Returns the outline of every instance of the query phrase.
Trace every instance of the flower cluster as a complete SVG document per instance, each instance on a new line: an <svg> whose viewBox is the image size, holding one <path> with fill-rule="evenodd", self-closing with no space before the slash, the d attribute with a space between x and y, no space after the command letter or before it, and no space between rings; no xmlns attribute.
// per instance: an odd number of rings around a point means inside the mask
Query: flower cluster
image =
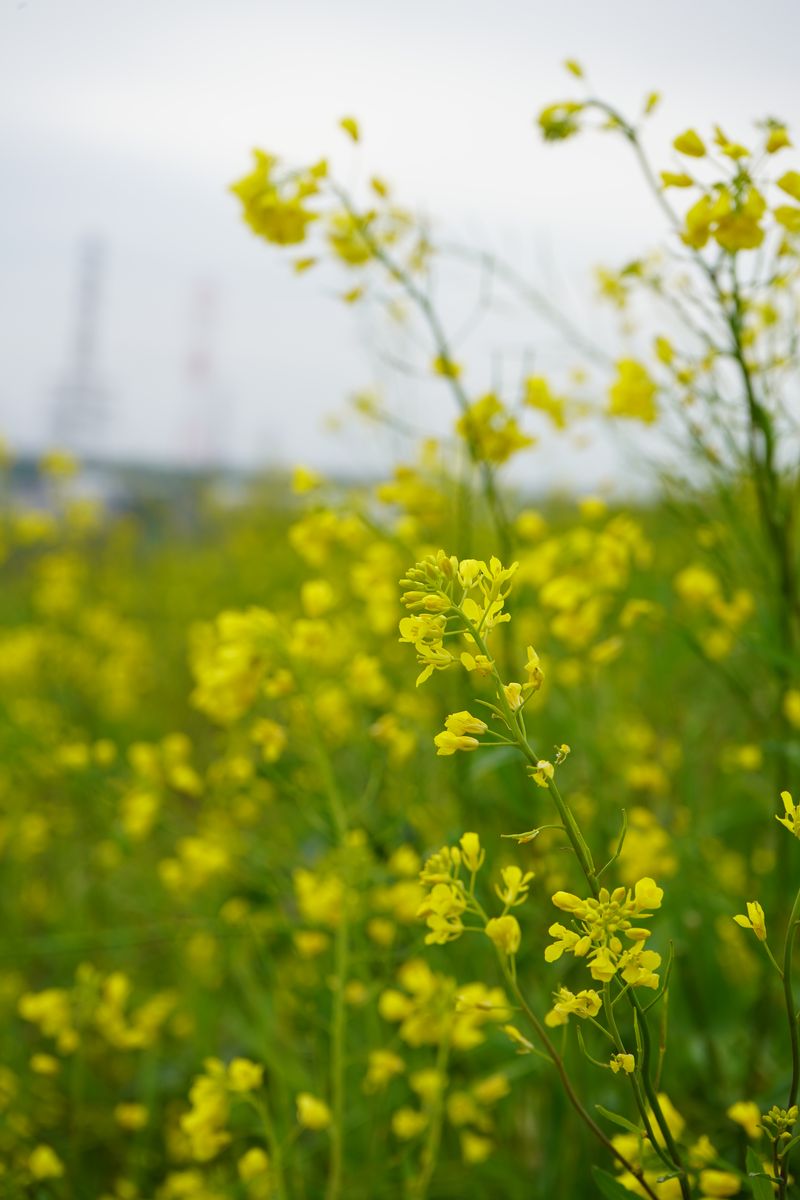
<svg viewBox="0 0 800 1200"><path fill-rule="evenodd" d="M503 609L518 563L506 569L496 557L488 562L472 559L459 560L440 551L417 563L400 582L406 589L402 597L403 604L413 615L400 621L400 641L414 645L422 670L417 680L418 685L428 679L435 670L447 669L460 661L469 670L491 671L491 662L477 640L489 634L495 626L511 619ZM458 656L445 646L445 640L462 638L463 652Z"/></svg>
<svg viewBox="0 0 800 1200"><path fill-rule="evenodd" d="M587 959L592 978L601 982L608 982L618 973L626 984L637 987L657 988L659 981L656 971L662 959L659 954L644 947L651 931L633 923L650 916L661 905L663 891L648 877L637 882L633 890L620 887L611 892L602 887L597 897L583 899L563 891L553 894L553 903L572 918L573 929L556 922L548 931L556 940L544 951L547 962L557 961L565 952ZM623 937L633 944L626 947Z"/></svg>

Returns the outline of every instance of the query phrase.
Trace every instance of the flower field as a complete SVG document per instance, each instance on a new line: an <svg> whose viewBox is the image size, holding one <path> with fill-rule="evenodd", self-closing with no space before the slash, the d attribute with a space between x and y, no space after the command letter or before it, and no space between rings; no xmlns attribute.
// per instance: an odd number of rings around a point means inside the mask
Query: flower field
<svg viewBox="0 0 800 1200"><path fill-rule="evenodd" d="M754 1197L796 1196L799 1065L795 939L800 910L800 646L798 279L800 176L788 129L767 119L733 142L722 129L677 131L668 160L652 165L645 146L654 93L633 119L586 91L580 66L569 64L572 99L546 107L537 124L546 141L621 137L654 200L652 242L637 260L599 274L601 298L620 322L617 344L600 343L525 288L510 265L475 257L511 305L534 304L565 338L563 378L530 371L487 392L437 304L435 285L452 252L435 226L403 207L382 175L346 189L326 162L291 165L264 151L232 190L259 252L287 261L286 287L312 286L316 270L336 273L339 300L408 330L409 355L451 416L447 437L426 437L376 394L358 396L357 419L401 433L408 450L386 479L332 480L309 467L249 482L233 504L208 480L184 487L183 502L106 507L85 498L81 468L60 450L41 459L34 506L14 486L12 451L4 462L0 535L0 903L0 1195L51 1200L386 1200ZM537 457L600 430L634 436L641 457L668 444L646 494L534 495ZM346 117L341 137L362 155L359 123Z"/></svg>

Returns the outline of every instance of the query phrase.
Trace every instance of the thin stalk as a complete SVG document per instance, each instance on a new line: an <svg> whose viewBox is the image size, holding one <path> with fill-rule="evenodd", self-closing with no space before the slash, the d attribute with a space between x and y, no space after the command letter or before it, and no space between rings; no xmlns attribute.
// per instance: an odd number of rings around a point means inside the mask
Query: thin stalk
<svg viewBox="0 0 800 1200"><path fill-rule="evenodd" d="M783 987L789 1030L792 1061L792 1076L787 1107L790 1108L796 1104L800 1087L800 1043L798 1039L798 1023L797 1010L794 997L792 976L794 943L800 917L800 891L798 891L790 915L785 942L783 966Z"/></svg>
<svg viewBox="0 0 800 1200"><path fill-rule="evenodd" d="M410 1200L424 1200L427 1195L439 1155L444 1118L445 1079L450 1051L450 1036L445 1034L441 1040L437 1049L436 1068L439 1084L435 1098L430 1108L428 1129L421 1156L419 1173L409 1186L408 1193Z"/></svg>
<svg viewBox="0 0 800 1200"><path fill-rule="evenodd" d="M607 1150L622 1166L636 1178L647 1196L657 1200L657 1195L644 1178L641 1167L635 1165L618 1150L586 1109L577 1095L563 1061L549 1037L544 1026L528 1004L508 963L505 955L498 949L498 956L504 976L520 1007L533 1028L541 1044L558 1073L569 1102L584 1123Z"/></svg>
<svg viewBox="0 0 800 1200"><path fill-rule="evenodd" d="M671 1160L670 1166L677 1171L683 1200L691 1200L691 1191L679 1151L652 1083L651 1074L652 1041L645 1014L633 988L626 993L638 1020L642 1043L642 1082L647 1099ZM599 895L600 887L590 850L570 809L553 780L549 778L547 785L575 854L594 897ZM518 713L513 711L506 698L501 678L482 635L461 609L455 608L482 654L491 662L498 700L509 727L516 735L518 747L532 766L540 760L526 738Z"/></svg>

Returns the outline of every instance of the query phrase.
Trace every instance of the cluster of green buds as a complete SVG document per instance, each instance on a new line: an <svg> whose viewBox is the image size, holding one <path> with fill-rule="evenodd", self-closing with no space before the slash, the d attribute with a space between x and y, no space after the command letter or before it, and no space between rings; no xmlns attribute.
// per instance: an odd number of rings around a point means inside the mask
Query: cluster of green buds
<svg viewBox="0 0 800 1200"><path fill-rule="evenodd" d="M788 1109L782 1109L774 1105L767 1113L762 1116L761 1123L762 1127L770 1141L775 1144L780 1155L784 1154L788 1144L793 1138L792 1132L798 1120L798 1106L795 1105Z"/></svg>

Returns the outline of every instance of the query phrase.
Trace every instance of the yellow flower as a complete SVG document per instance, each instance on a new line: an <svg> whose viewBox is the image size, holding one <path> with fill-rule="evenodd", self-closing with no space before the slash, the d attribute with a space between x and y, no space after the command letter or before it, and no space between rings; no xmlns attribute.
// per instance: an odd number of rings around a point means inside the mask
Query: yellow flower
<svg viewBox="0 0 800 1200"><path fill-rule="evenodd" d="M675 187L680 188L692 187L694 181L691 176L685 173L679 173L666 171L662 171L660 174L663 188Z"/></svg>
<svg viewBox="0 0 800 1200"><path fill-rule="evenodd" d="M436 883L418 910L417 916L428 918L426 922L430 931L425 938L426 944L444 944L459 937L464 929L461 919L466 903L462 890L447 882Z"/></svg>
<svg viewBox="0 0 800 1200"><path fill-rule="evenodd" d="M544 139L548 141L563 140L577 133L580 127L576 118L584 107L581 103L572 101L564 101L549 106L541 111L538 117L538 122Z"/></svg>
<svg viewBox="0 0 800 1200"><path fill-rule="evenodd" d="M496 886L497 895L506 907L516 906L524 902L527 897L530 884L535 874L531 871L523 873L517 865L512 865L501 869L502 887Z"/></svg>
<svg viewBox="0 0 800 1200"><path fill-rule="evenodd" d="M121 1128L131 1131L139 1130L145 1127L149 1116L147 1108L143 1104L131 1103L123 1103L114 1107L114 1117L117 1123Z"/></svg>
<svg viewBox="0 0 800 1200"><path fill-rule="evenodd" d="M621 1072L631 1074L635 1071L635 1059L633 1054L629 1053L617 1053L612 1056L609 1064L611 1069L615 1074Z"/></svg>
<svg viewBox="0 0 800 1200"><path fill-rule="evenodd" d="M566 424L566 399L553 393L547 380L542 376L531 376L525 380L524 404L534 410L542 412L550 418L556 428L563 429Z"/></svg>
<svg viewBox="0 0 800 1200"><path fill-rule="evenodd" d="M699 1183L700 1189L705 1197L722 1198L736 1196L741 1190L741 1181L739 1176L731 1172L712 1169L707 1169L700 1172Z"/></svg>
<svg viewBox="0 0 800 1200"><path fill-rule="evenodd" d="M783 148L788 147L792 145L788 132L785 126L778 124L773 124L770 128L765 144L765 151L770 154L775 153Z"/></svg>
<svg viewBox="0 0 800 1200"><path fill-rule="evenodd" d="M228 1085L233 1092L246 1093L256 1090L262 1085L264 1067L244 1058L234 1058L228 1066Z"/></svg>
<svg viewBox="0 0 800 1200"><path fill-rule="evenodd" d="M688 129L673 140L673 146L678 152L691 157L703 157L706 153L706 148L702 140L694 129Z"/></svg>
<svg viewBox="0 0 800 1200"><path fill-rule="evenodd" d="M463 1130L460 1135L460 1141L462 1156L465 1163L470 1164L476 1164L484 1162L489 1156L494 1148L494 1142L489 1138L468 1130Z"/></svg>
<svg viewBox="0 0 800 1200"><path fill-rule="evenodd" d="M585 899L563 891L556 892L552 898L553 903L580 924L581 931L571 930L558 923L551 926L549 932L556 940L544 950L547 962L557 961L565 952L588 958L590 973L595 980L606 982L619 972L626 983L635 986L654 988L659 984L655 970L660 964L660 955L643 947L651 932L633 924L635 920L646 917L661 905L663 891L648 876L638 882L633 891L620 887L611 892L602 887L597 897ZM632 947L625 949L622 936L634 943Z"/></svg>
<svg viewBox="0 0 800 1200"><path fill-rule="evenodd" d="M793 200L800 201L800 172L794 171L788 171L781 178L777 180L777 186L789 195Z"/></svg>
<svg viewBox="0 0 800 1200"><path fill-rule="evenodd" d="M571 1014L583 1019L596 1016L602 1005L601 998L595 990L591 989L574 993L562 986L553 996L554 1004L552 1008L545 1017L545 1023L550 1027L555 1027L567 1024Z"/></svg>
<svg viewBox="0 0 800 1200"><path fill-rule="evenodd" d="M459 751L471 751L477 749L480 744L477 739L469 736L458 736L449 731L445 730L435 736L434 743L437 748L437 756L449 756Z"/></svg>
<svg viewBox="0 0 800 1200"><path fill-rule="evenodd" d="M547 788L549 782L554 778L554 767L552 763L546 760L539 760L536 765L536 769L532 771L532 777L538 786L543 788Z"/></svg>
<svg viewBox="0 0 800 1200"><path fill-rule="evenodd" d="M322 477L316 472L305 466L299 465L294 468L292 476L292 491L297 495L302 495L316 490L322 485L323 481Z"/></svg>
<svg viewBox="0 0 800 1200"><path fill-rule="evenodd" d="M488 921L485 930L486 935L492 940L496 947L508 955L514 955L519 948L521 940L521 931L518 921L512 915L507 915L497 918L493 918Z"/></svg>
<svg viewBox="0 0 800 1200"><path fill-rule="evenodd" d="M776 819L798 838L800 838L800 807L794 804L791 794L787 791L781 791L781 798L786 814L784 817L776 816Z"/></svg>
<svg viewBox="0 0 800 1200"><path fill-rule="evenodd" d="M394 1135L401 1140L410 1140L418 1136L427 1126L428 1119L425 1113L408 1107L403 1107L395 1112L392 1116L391 1125Z"/></svg>
<svg viewBox="0 0 800 1200"><path fill-rule="evenodd" d="M323 174L321 167L311 168L306 177L275 181L274 170L278 164L278 159L256 148L253 152L255 163L253 171L232 185L230 190L242 203L244 220L257 235L277 245L293 245L305 241L308 224L317 219L317 215L303 206L303 201L317 190L314 177Z"/></svg>
<svg viewBox="0 0 800 1200"><path fill-rule="evenodd" d="M532 646L527 646L527 660L525 666L525 670L528 677L528 687L533 691L540 690L544 679L544 675L540 663L540 658Z"/></svg>
<svg viewBox="0 0 800 1200"><path fill-rule="evenodd" d="M434 739L438 756L446 756L454 754L457 750L468 751L476 749L481 743L471 734L486 732L488 725L465 710L448 716L445 723L445 730L437 735Z"/></svg>
<svg viewBox="0 0 800 1200"><path fill-rule="evenodd" d="M351 116L347 116L340 119L339 124L340 128L347 133L354 142L360 141L360 132L357 120Z"/></svg>
<svg viewBox="0 0 800 1200"><path fill-rule="evenodd" d="M793 689L787 691L783 698L783 713L790 724L796 729L800 729L800 689Z"/></svg>
<svg viewBox="0 0 800 1200"><path fill-rule="evenodd" d="M727 1116L742 1127L750 1138L756 1139L761 1136L762 1131L761 1124L761 1114L759 1106L754 1101L737 1101L727 1109Z"/></svg>
<svg viewBox="0 0 800 1200"><path fill-rule="evenodd" d="M616 362L617 375L609 390L609 415L622 418L638 420L648 424L656 420L658 413L656 402L657 385L643 365L633 359L624 359Z"/></svg>
<svg viewBox="0 0 800 1200"><path fill-rule="evenodd" d="M458 379L462 373L462 367L447 356L439 355L432 362L432 369L435 374L445 378Z"/></svg>
<svg viewBox="0 0 800 1200"><path fill-rule="evenodd" d="M475 401L455 424L456 432L465 438L479 459L499 465L504 463L517 452L533 444L534 439L523 433L516 420L494 394L490 393Z"/></svg>
<svg viewBox="0 0 800 1200"><path fill-rule="evenodd" d="M299 1093L296 1099L297 1119L301 1127L311 1130L318 1131L326 1129L331 1123L332 1115L328 1105L322 1100L307 1092Z"/></svg>
<svg viewBox="0 0 800 1200"><path fill-rule="evenodd" d="M369 1052L367 1073L364 1080L363 1087L368 1094L383 1090L393 1078L405 1071L405 1062L400 1056L389 1050L378 1049Z"/></svg>
<svg viewBox="0 0 800 1200"><path fill-rule="evenodd" d="M65 1167L55 1152L49 1145L41 1144L35 1147L28 1159L28 1167L35 1180L42 1180L63 1177Z"/></svg>
<svg viewBox="0 0 800 1200"><path fill-rule="evenodd" d="M473 873L479 870L485 859L485 852L481 847L478 833L468 832L462 835L459 842L462 854L462 860L467 869Z"/></svg>
<svg viewBox="0 0 800 1200"><path fill-rule="evenodd" d="M38 1053L31 1056L30 1063L31 1070L36 1074L47 1075L54 1075L59 1073L61 1068L60 1060L51 1055L42 1053Z"/></svg>
<svg viewBox="0 0 800 1200"><path fill-rule="evenodd" d="M445 722L445 729L457 736L461 736L465 734L477 734L485 732L488 727L484 721L471 715L467 710L449 715Z"/></svg>
<svg viewBox="0 0 800 1200"><path fill-rule="evenodd" d="M472 1086L472 1094L479 1103L486 1106L492 1105L509 1094L511 1090L507 1076L502 1073L496 1073L482 1079Z"/></svg>
<svg viewBox="0 0 800 1200"><path fill-rule="evenodd" d="M269 1158L266 1152L259 1147L254 1147L249 1150L238 1160L237 1169L240 1179L245 1183L250 1182L267 1173L269 1169Z"/></svg>
<svg viewBox="0 0 800 1200"><path fill-rule="evenodd" d="M751 929L759 940L763 941L767 941L767 935L765 923L764 911L761 905L756 901L752 902L747 902L747 915L737 915L733 918L736 923L743 928Z"/></svg>

